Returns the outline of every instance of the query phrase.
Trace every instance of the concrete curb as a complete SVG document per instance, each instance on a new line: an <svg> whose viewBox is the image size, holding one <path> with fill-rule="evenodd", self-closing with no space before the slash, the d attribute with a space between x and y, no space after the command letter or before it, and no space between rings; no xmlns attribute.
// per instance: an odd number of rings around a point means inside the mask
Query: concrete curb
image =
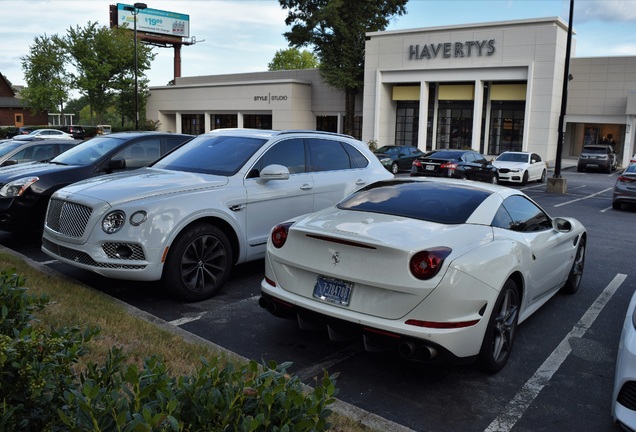
<svg viewBox="0 0 636 432"><path fill-rule="evenodd" d="M249 359L214 343L171 324L160 318L128 304L109 295L113 302L121 306L129 313L153 324L167 331L178 335L189 342L206 345L236 361L249 362ZM416 432L411 429L393 422L343 401L337 399L330 407L332 411L351 419L375 431L384 432ZM22 259L27 265L47 275L67 280L93 290L94 288L67 276L13 250L0 245L0 251ZM311 386L303 385L308 390L313 390Z"/></svg>

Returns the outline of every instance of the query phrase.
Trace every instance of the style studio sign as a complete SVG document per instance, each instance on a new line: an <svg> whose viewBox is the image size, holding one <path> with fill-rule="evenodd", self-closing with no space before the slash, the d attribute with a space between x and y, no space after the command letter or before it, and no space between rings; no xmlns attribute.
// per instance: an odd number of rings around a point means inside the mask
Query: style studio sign
<svg viewBox="0 0 636 432"><path fill-rule="evenodd" d="M258 95L254 96L254 101L264 101L269 103L277 101L287 101L289 96L285 95L273 95L270 93L266 95Z"/></svg>
<svg viewBox="0 0 636 432"><path fill-rule="evenodd" d="M494 38L489 40L459 42L435 43L420 45L410 45L408 50L409 60L421 60L425 59L429 60L437 58L458 58L478 56L492 56L496 51Z"/></svg>

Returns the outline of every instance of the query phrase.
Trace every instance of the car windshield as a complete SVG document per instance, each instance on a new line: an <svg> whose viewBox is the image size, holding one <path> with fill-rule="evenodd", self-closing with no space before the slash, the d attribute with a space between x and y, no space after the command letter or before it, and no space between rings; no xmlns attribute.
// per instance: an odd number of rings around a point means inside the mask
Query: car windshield
<svg viewBox="0 0 636 432"><path fill-rule="evenodd" d="M629 174L636 174L636 164L629 164L625 170L624 169L624 173Z"/></svg>
<svg viewBox="0 0 636 432"><path fill-rule="evenodd" d="M529 157L525 154L519 153L503 153L496 158L497 161L514 162L527 162L528 158Z"/></svg>
<svg viewBox="0 0 636 432"><path fill-rule="evenodd" d="M3 156L7 154L13 150L25 144L23 143L25 142L8 142L0 144L0 156Z"/></svg>
<svg viewBox="0 0 636 432"><path fill-rule="evenodd" d="M583 149L583 153L594 154L607 154L607 149L603 147L584 147Z"/></svg>
<svg viewBox="0 0 636 432"><path fill-rule="evenodd" d="M463 224L475 210L491 193L487 191L462 184L454 185L423 181L404 180L402 181L383 181L372 184L356 192L338 204L337 208L350 210L386 214L445 224Z"/></svg>
<svg viewBox="0 0 636 432"><path fill-rule="evenodd" d="M268 139L240 136L206 135L200 135L152 165L156 168L216 175L229 176L234 175L251 157L254 153L266 143Z"/></svg>
<svg viewBox="0 0 636 432"><path fill-rule="evenodd" d="M435 159L441 159L458 160L464 153L457 151L448 151L442 150L440 151L434 151L425 155L425 157L429 157Z"/></svg>
<svg viewBox="0 0 636 432"><path fill-rule="evenodd" d="M376 152L376 153L393 154L399 153L400 149L400 147L398 146L382 146L384 147L380 147Z"/></svg>
<svg viewBox="0 0 636 432"><path fill-rule="evenodd" d="M56 163L68 165L81 165L79 166L89 165L103 156L107 153L116 148L122 144L122 140L108 137L97 137L83 142L59 155L51 160L51 163Z"/></svg>

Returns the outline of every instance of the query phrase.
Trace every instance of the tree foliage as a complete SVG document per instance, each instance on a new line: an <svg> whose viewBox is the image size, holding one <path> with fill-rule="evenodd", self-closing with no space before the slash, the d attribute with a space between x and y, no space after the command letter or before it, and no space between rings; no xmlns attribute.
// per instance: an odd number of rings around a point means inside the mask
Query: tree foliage
<svg viewBox="0 0 636 432"><path fill-rule="evenodd" d="M64 104L69 98L70 78L65 68L65 52L60 40L57 36L48 37L46 35L36 37L28 55L21 58L25 79L27 87L21 92L21 96L26 102L33 112L58 109L63 114L64 112Z"/></svg>
<svg viewBox="0 0 636 432"><path fill-rule="evenodd" d="M292 29L284 34L290 45L296 47L312 45L320 61L321 76L332 86L345 90L346 96L346 110L345 133L351 134L353 130L355 107L355 96L362 87L364 79L365 33L385 30L392 18L406 13L405 6L408 0L278 0L281 7L288 12L285 23Z"/></svg>
<svg viewBox="0 0 636 432"><path fill-rule="evenodd" d="M64 36L36 37L29 54L21 59L27 83L22 95L34 110L49 110L67 101L71 88L78 90L82 96L86 98L91 110L91 123L94 113L98 124L102 121L108 107L115 105L122 119L135 119L134 97L135 47L133 32L126 28L110 28L90 22L84 27L77 26L69 28ZM151 47L142 43L137 43L137 70L140 100L140 108L145 107L148 80L144 76L155 56Z"/></svg>
<svg viewBox="0 0 636 432"><path fill-rule="evenodd" d="M116 94L131 93L132 78L134 74L134 37L132 33L124 28L118 28L98 27L97 23L89 22L86 27L69 28L63 43L77 72L72 74L74 83L83 95L87 96L90 104L100 122L107 107L114 103ZM150 47L138 42L137 47L137 70L138 76L143 76L144 72L150 68L150 64L155 56ZM130 117L134 116L134 108L123 107L127 109L122 112L122 116ZM140 94L144 92L145 81L141 79L142 87Z"/></svg>
<svg viewBox="0 0 636 432"><path fill-rule="evenodd" d="M285 70L312 69L319 66L318 58L312 52L305 50L301 51L296 48L290 48L285 50L280 50L276 52L272 61L268 65L268 70L272 71Z"/></svg>

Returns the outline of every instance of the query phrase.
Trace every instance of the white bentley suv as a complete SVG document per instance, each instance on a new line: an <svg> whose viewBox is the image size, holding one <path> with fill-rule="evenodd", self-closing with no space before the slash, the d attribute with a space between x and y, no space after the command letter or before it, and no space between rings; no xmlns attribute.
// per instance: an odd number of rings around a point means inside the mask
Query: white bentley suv
<svg viewBox="0 0 636 432"><path fill-rule="evenodd" d="M263 258L271 228L282 221L334 205L357 189L376 181L394 177L383 166L364 143L345 135L313 131L280 131L237 129L222 129L201 135L160 159L149 167L130 172L97 177L64 187L52 196L46 213L42 251L61 261L112 278L145 281L161 281L165 287L186 301L197 301L214 295L226 281L234 264Z"/></svg>

